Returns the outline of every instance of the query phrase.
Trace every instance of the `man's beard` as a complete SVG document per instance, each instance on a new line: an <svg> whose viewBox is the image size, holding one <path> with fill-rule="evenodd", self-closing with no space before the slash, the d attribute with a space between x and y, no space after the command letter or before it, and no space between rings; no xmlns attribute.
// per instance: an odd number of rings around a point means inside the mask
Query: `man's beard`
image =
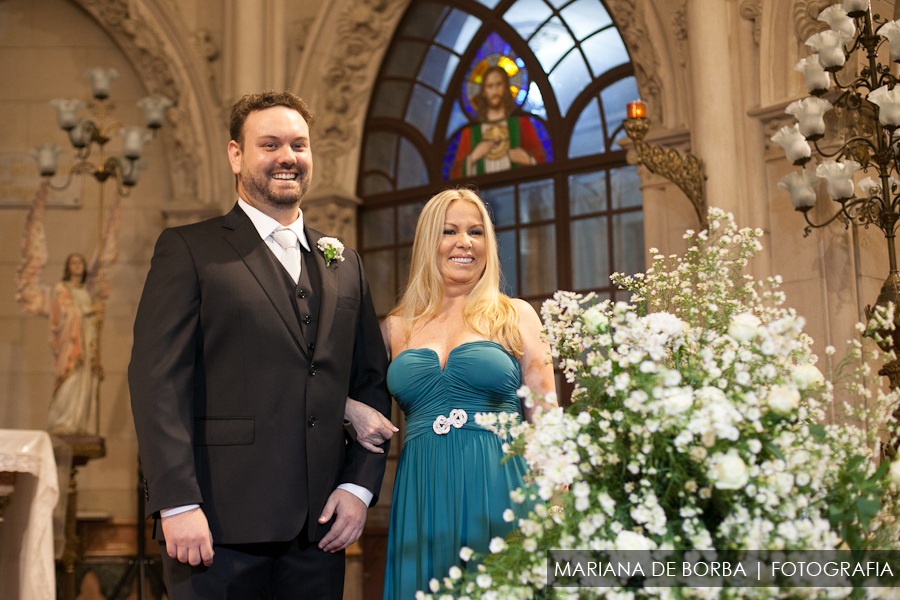
<svg viewBox="0 0 900 600"><path fill-rule="evenodd" d="M269 187L275 180L270 178L268 174L259 172L242 179L243 186L247 193L272 206L287 207L298 205L310 187L310 176L304 177L300 171L296 171L300 185L298 191L282 190L276 193Z"/></svg>

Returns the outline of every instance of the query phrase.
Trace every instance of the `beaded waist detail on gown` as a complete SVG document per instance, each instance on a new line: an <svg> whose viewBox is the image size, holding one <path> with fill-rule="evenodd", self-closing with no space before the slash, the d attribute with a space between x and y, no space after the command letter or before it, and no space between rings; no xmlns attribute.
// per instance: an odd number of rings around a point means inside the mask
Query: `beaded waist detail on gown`
<svg viewBox="0 0 900 600"><path fill-rule="evenodd" d="M410 349L401 353L392 361L387 374L387 387L404 412L406 419L405 443L423 434L434 434L433 425L439 416L447 417L453 410L463 410L469 416L461 429L482 430L475 422L475 415L480 412L497 412L518 413L519 401L516 393L522 379L518 362L500 345L493 341L479 340L462 344L451 351L443 371L436 352L427 348Z"/></svg>

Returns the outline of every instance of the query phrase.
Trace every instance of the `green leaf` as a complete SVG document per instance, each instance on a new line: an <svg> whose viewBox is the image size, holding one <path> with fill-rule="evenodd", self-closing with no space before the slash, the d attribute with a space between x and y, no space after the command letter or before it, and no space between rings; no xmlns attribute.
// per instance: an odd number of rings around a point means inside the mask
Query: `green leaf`
<svg viewBox="0 0 900 600"><path fill-rule="evenodd" d="M865 518L868 519L877 515L881 508L881 501L860 497L856 502L857 511L861 518Z"/></svg>
<svg viewBox="0 0 900 600"><path fill-rule="evenodd" d="M823 441L826 436L826 430L824 425L820 424L811 424L808 429L811 435L818 441Z"/></svg>
<svg viewBox="0 0 900 600"><path fill-rule="evenodd" d="M764 445L775 457L781 460L785 460L784 456L780 449L772 442L766 442Z"/></svg>

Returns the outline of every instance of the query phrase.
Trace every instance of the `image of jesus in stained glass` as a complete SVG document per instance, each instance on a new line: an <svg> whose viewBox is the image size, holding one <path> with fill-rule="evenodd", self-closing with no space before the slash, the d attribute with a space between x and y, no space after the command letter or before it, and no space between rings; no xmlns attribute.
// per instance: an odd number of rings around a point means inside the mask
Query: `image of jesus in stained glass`
<svg viewBox="0 0 900 600"><path fill-rule="evenodd" d="M449 178L456 178L503 171L521 166L538 164L546 162L545 152L534 126L527 115L513 113L517 105L508 72L503 63L509 63L510 68L515 68L515 63L503 56L497 65L489 66L482 61L483 73L476 67L469 81L470 87L480 79L478 93L469 97L475 112L477 122L463 129Z"/></svg>

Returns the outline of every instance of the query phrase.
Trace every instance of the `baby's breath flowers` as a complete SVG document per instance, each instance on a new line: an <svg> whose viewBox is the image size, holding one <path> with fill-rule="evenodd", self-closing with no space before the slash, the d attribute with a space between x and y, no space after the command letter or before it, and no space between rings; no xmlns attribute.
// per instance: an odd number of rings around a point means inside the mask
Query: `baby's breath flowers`
<svg viewBox="0 0 900 600"><path fill-rule="evenodd" d="M631 600L655 597L752 598L797 596L798 589L714 588L690 589L547 588L547 549L692 551L758 549L898 548L898 504L892 496L900 485L900 463L876 465L877 431L884 431L899 395L865 388L864 382L876 383L860 341L851 343L842 365L854 371L848 390L864 401L847 423L821 424L834 401L834 388L817 366L802 317L785 306L780 277L756 281L742 270L760 249L761 230L737 229L730 214L711 208L708 231L686 233L689 249L684 257L655 255L646 274L612 276L615 283L631 293L630 303L601 301L595 296L559 291L542 309L547 339L568 381L575 383L574 404L567 409L535 406L533 424L521 423L509 414L478 414L474 420L502 437L507 451L523 455L530 469L529 484L511 493L510 505L531 502L535 506L506 540L490 540L490 554L478 556L465 547L460 555L467 569L438 592L457 598L605 598ZM883 330L893 328L893 310L880 310L860 332L884 343ZM849 591L806 589L802 597L838 598ZM521 389L523 401L532 400L530 390ZM517 519L511 509L502 518Z"/></svg>

